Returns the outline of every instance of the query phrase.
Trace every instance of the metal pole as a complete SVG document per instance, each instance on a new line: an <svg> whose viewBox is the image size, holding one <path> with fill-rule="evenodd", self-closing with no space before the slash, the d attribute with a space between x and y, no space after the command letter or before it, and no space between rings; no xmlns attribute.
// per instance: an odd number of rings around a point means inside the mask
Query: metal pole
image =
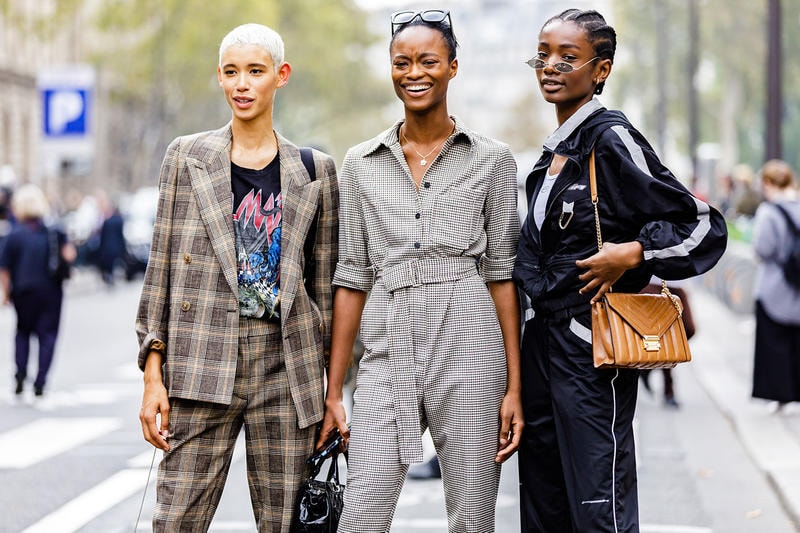
<svg viewBox="0 0 800 533"><path fill-rule="evenodd" d="M688 111L688 124L689 128L688 145L691 162L693 178L698 178L698 156L697 151L699 134L698 99L695 82L698 68L699 26L697 8L697 0L689 0L688 4L689 10L689 47L687 67L688 73L688 93L687 97ZM709 183L709 188L713 187L713 183Z"/></svg>
<svg viewBox="0 0 800 533"><path fill-rule="evenodd" d="M664 0L656 0L655 5L656 39L656 50L657 60L656 64L657 90L656 123L656 148L661 158L665 157L666 135L666 69L667 55L666 51L667 41L667 33L666 29L667 19L665 11Z"/></svg>
<svg viewBox="0 0 800 533"><path fill-rule="evenodd" d="M768 19L767 86L766 138L765 155L766 160L778 158L782 158L781 128L782 124L782 93L781 89L782 71L781 7L780 0L768 0Z"/></svg>

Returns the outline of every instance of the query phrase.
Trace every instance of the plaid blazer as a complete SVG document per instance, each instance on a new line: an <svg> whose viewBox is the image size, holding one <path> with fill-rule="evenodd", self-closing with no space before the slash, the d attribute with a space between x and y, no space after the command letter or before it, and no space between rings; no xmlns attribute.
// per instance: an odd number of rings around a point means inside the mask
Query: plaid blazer
<svg viewBox="0 0 800 533"><path fill-rule="evenodd" d="M230 152L232 136L230 123L221 129L177 138L168 146L159 177L159 199L151 249L136 320L136 331L139 343L138 365L143 368L152 340L166 342L164 377L169 396L225 404L231 401L237 362L239 314L237 274L233 220ZM313 183L301 160L298 148L278 134L282 196L281 301L283 348L290 389L302 429L322 419L324 404L323 375L331 328L332 306L331 278L338 256L338 186L334 159L318 151L313 152L317 179ZM304 242L318 213L313 253L315 270L304 284Z"/></svg>

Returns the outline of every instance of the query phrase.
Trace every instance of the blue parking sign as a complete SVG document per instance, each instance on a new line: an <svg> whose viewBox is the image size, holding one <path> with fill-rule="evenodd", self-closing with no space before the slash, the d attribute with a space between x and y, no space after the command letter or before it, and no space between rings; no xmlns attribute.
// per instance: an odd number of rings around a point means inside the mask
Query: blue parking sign
<svg viewBox="0 0 800 533"><path fill-rule="evenodd" d="M64 136L80 137L88 135L88 114L90 94L90 88L68 88L42 88L43 108L43 129L45 137L59 137Z"/></svg>

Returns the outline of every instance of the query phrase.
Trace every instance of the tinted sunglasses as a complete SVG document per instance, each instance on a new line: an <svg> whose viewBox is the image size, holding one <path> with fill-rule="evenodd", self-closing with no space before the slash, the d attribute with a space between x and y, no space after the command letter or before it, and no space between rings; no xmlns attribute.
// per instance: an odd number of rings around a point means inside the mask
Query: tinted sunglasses
<svg viewBox="0 0 800 533"><path fill-rule="evenodd" d="M422 21L428 23L439 23L446 20L448 26L452 27L452 24L449 11L445 10L435 10L411 11L412 10L395 12L391 16L391 34L393 35L403 26L418 18Z"/></svg>

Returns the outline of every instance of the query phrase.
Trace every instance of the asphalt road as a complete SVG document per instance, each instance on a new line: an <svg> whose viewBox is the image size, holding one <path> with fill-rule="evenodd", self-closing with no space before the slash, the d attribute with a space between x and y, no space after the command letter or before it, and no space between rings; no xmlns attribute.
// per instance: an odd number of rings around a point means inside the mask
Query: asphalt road
<svg viewBox="0 0 800 533"><path fill-rule="evenodd" d="M139 283L122 283L114 290L106 290L92 274L79 272L68 288L62 330L46 396L35 402L28 390L21 400L13 396L13 310L0 308L0 375L7 377L0 396L0 532L131 532L141 509L138 531L148 531L155 495L149 469L154 452L142 439L137 415L141 396L141 376L135 365L136 347L133 325ZM692 287L699 330L692 343L695 361L674 370L680 409L664 408L660 396L660 375L652 375L656 393L651 397L642 388L636 420L642 531L683 533L796 532L774 483L770 482L719 399L746 390L747 366L753 325L751 315L730 313L699 284ZM392 533L447 532L441 481L408 480L400 499ZM234 465L211 530L217 532L254 531L241 449L237 449ZM514 458L504 467L497 507L497 532L519 532L516 462ZM731 377L709 385L715 374L714 364L732 363L739 369ZM770 417L766 405L754 404L755 414ZM796 426L800 417L788 415L785 423Z"/></svg>

